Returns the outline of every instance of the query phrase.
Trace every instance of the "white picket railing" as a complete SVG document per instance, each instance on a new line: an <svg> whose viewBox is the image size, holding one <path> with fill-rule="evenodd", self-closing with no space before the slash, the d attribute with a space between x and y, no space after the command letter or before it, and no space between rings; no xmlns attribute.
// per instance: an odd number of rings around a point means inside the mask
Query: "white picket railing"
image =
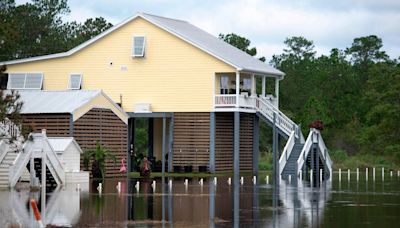
<svg viewBox="0 0 400 228"><path fill-rule="evenodd" d="M287 161L289 158L295 144L295 133L293 130L284 148L279 161L279 174L281 175L283 171Z"/></svg>
<svg viewBox="0 0 400 228"><path fill-rule="evenodd" d="M228 94L230 95L219 95L215 96L215 107L220 107L218 108L224 107L222 108L229 107L235 107L236 105L236 95Z"/></svg>
<svg viewBox="0 0 400 228"><path fill-rule="evenodd" d="M330 174L330 177L332 177L332 165L333 163L329 155L328 150L326 146L322 137L322 136L318 130L319 137L318 138L318 145L319 149L321 152L323 159L324 157L325 162Z"/></svg>

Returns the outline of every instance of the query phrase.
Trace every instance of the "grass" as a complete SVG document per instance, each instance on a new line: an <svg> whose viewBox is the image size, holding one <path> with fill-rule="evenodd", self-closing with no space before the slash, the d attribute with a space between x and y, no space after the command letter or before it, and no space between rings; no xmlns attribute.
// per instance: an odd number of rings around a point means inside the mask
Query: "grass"
<svg viewBox="0 0 400 228"><path fill-rule="evenodd" d="M369 154L359 154L351 156L348 156L346 152L341 150L337 150L330 153L331 158L333 162L333 170L344 169L354 169L358 168L362 169L375 167L378 168L383 167L388 170L398 170L400 165L394 161L396 160L388 156L381 156Z"/></svg>

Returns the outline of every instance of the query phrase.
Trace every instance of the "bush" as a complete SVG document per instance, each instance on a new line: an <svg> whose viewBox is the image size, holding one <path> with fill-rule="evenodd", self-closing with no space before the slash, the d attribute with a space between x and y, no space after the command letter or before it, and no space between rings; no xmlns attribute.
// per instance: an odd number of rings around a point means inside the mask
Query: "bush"
<svg viewBox="0 0 400 228"><path fill-rule="evenodd" d="M335 150L330 152L331 160L332 158L333 162L338 162L340 163L345 161L348 157L348 155L346 151L344 150L342 150L338 149L340 150Z"/></svg>

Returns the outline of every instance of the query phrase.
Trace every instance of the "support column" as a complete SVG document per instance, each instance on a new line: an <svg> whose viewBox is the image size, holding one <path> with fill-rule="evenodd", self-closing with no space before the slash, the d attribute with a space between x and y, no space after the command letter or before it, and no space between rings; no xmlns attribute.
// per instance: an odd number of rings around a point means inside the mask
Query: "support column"
<svg viewBox="0 0 400 228"><path fill-rule="evenodd" d="M253 176L258 176L258 172L259 154L259 117L255 114L254 113L253 122ZM257 179L258 181L258 178Z"/></svg>
<svg viewBox="0 0 400 228"><path fill-rule="evenodd" d="M153 157L154 155L154 118L149 118L148 121L148 155L149 157Z"/></svg>
<svg viewBox="0 0 400 228"><path fill-rule="evenodd" d="M256 85L255 74L252 74L251 78L252 82L251 95L252 96L256 96Z"/></svg>
<svg viewBox="0 0 400 228"><path fill-rule="evenodd" d="M173 172L173 158L174 154L173 147L173 143L174 121L174 115L175 114L171 113L171 117L169 123L169 145L168 162L168 172Z"/></svg>
<svg viewBox="0 0 400 228"><path fill-rule="evenodd" d="M135 126L134 121L135 123L135 118L129 118L128 121L128 143L127 147L128 153L128 158L127 160L128 172L126 173L133 172L135 168L133 163L134 153L134 146L135 130Z"/></svg>
<svg viewBox="0 0 400 228"><path fill-rule="evenodd" d="M210 112L210 133L209 158L209 169L210 173L215 173L215 112Z"/></svg>
<svg viewBox="0 0 400 228"><path fill-rule="evenodd" d="M234 112L234 157L233 155L234 162L233 166L234 170L234 185L239 184L239 174L240 166L239 168L240 150L240 112Z"/></svg>
<svg viewBox="0 0 400 228"><path fill-rule="evenodd" d="M235 86L236 90L236 108L239 108L239 103L240 87L240 72L238 71L236 71L236 88Z"/></svg>
<svg viewBox="0 0 400 228"><path fill-rule="evenodd" d="M276 113L274 113L273 120L273 167L274 183L276 183L276 187L278 185L280 176L279 171L279 150L278 152L279 144L279 137L278 130L276 126Z"/></svg>
<svg viewBox="0 0 400 228"><path fill-rule="evenodd" d="M279 107L279 80L277 77L275 80L275 94L277 107Z"/></svg>
<svg viewBox="0 0 400 228"><path fill-rule="evenodd" d="M266 93L266 77L264 76L262 76L262 97L265 97Z"/></svg>
<svg viewBox="0 0 400 228"><path fill-rule="evenodd" d="M166 147L166 117L163 117L162 126L162 175L164 178L165 170L165 163Z"/></svg>

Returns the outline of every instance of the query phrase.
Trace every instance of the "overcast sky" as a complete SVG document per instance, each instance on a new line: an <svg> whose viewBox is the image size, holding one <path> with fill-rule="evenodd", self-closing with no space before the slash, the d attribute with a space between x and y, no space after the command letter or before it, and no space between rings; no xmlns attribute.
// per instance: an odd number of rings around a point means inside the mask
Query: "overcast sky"
<svg viewBox="0 0 400 228"><path fill-rule="evenodd" d="M383 49L393 58L400 57L400 0L89 0L68 0L72 12L64 19L69 20L83 21L87 18L94 17L103 17L112 23L116 24L138 12L142 12L185 20L216 36L220 33L235 33L249 38L257 49L260 56L266 56L269 60L273 54L281 54L284 47L283 42L286 37L297 36L303 36L310 40L313 40L318 54L328 54L333 47L344 49L350 46L354 38L374 34L382 38L384 45ZM17 0L17 3L28 2L25 0Z"/></svg>

